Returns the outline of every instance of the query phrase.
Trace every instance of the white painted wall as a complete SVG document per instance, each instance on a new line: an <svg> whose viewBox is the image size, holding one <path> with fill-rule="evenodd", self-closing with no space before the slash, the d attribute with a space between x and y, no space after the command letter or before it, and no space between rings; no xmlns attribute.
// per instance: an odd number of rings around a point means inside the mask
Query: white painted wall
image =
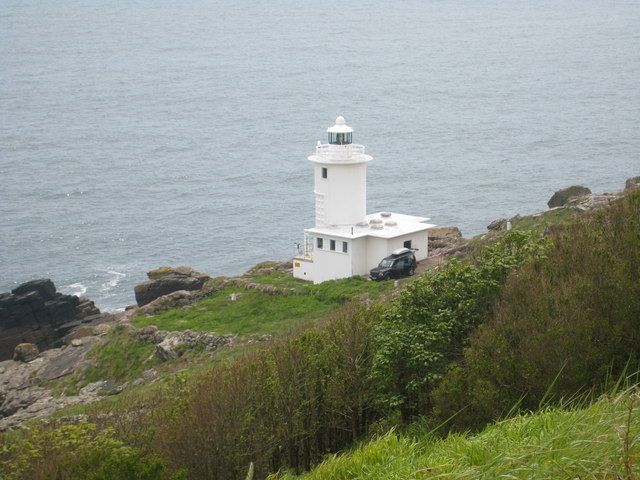
<svg viewBox="0 0 640 480"><path fill-rule="evenodd" d="M360 275L367 276L370 269L367 268L367 237L360 237L362 238L357 238L350 241L350 248L352 252L351 259L352 257L352 275Z"/></svg>
<svg viewBox="0 0 640 480"><path fill-rule="evenodd" d="M316 221L324 217L324 225L316 225L316 227L331 225L344 225L355 224L364 220L366 216L366 162L352 164L324 163L314 163L314 193L324 195L324 200L323 204L324 210L321 215L316 215ZM327 178L322 178L322 168L327 168Z"/></svg>
<svg viewBox="0 0 640 480"><path fill-rule="evenodd" d="M367 241L366 270L368 271L377 266L384 257L388 256L390 252L388 248L388 242L386 239L374 237L365 237Z"/></svg>
<svg viewBox="0 0 640 480"><path fill-rule="evenodd" d="M304 280L313 281L315 270L315 263L311 260L304 258L293 258L293 274L294 278L298 278Z"/></svg>
<svg viewBox="0 0 640 480"><path fill-rule="evenodd" d="M323 240L323 249L317 249L317 242L314 251L314 266L313 279L314 283L319 283L323 281L349 277L353 275L352 270L352 248L348 248L348 253L342 253L342 242L344 239L333 237L322 236ZM330 251L330 240L336 240L336 251Z"/></svg>
<svg viewBox="0 0 640 480"><path fill-rule="evenodd" d="M388 250L390 255L395 250L403 247L404 242L408 240L412 240L412 248L419 249L414 252L417 262L426 259L428 255L428 249L427 232L423 231L405 235L388 240Z"/></svg>

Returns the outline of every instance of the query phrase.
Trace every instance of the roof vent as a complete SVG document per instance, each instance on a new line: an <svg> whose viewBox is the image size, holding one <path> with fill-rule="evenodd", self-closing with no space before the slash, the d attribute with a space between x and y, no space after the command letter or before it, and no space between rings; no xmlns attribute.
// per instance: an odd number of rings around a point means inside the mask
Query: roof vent
<svg viewBox="0 0 640 480"><path fill-rule="evenodd" d="M382 224L382 220L377 218L374 218L369 221L369 222L371 225L378 224Z"/></svg>
<svg viewBox="0 0 640 480"><path fill-rule="evenodd" d="M382 223L372 223L370 226L370 228L376 230L380 230L384 228L384 224L383 226Z"/></svg>
<svg viewBox="0 0 640 480"><path fill-rule="evenodd" d="M392 227L397 226L397 222L394 220L387 220L385 223L386 226L388 226Z"/></svg>
<svg viewBox="0 0 640 480"><path fill-rule="evenodd" d="M356 226L361 227L366 227L368 226L368 222L364 221L356 223Z"/></svg>
<svg viewBox="0 0 640 480"><path fill-rule="evenodd" d="M381 217L386 218L391 217L391 213L389 212L381 212Z"/></svg>

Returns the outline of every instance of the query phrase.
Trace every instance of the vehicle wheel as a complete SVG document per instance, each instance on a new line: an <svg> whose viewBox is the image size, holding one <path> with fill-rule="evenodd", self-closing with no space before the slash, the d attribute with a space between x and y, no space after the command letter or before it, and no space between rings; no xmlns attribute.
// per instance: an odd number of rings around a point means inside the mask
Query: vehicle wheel
<svg viewBox="0 0 640 480"><path fill-rule="evenodd" d="M415 271L415 267L412 266L409 271L409 275L412 276L414 275Z"/></svg>

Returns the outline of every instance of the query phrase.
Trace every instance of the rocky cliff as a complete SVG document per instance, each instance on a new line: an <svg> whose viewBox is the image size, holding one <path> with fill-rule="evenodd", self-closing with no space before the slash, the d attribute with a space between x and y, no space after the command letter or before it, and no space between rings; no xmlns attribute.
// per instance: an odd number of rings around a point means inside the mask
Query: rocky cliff
<svg viewBox="0 0 640 480"><path fill-rule="evenodd" d="M59 293L51 280L47 279L29 281L14 289L9 293L0 294L0 361L13 357L15 347L21 343L31 343L37 345L41 351L62 345L61 339L74 327L86 321L90 321L94 316L100 313L92 301L74 296Z"/></svg>

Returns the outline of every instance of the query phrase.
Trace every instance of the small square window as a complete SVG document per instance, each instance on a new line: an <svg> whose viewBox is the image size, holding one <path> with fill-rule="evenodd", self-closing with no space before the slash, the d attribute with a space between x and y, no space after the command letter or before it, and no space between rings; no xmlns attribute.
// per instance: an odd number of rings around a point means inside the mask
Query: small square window
<svg viewBox="0 0 640 480"><path fill-rule="evenodd" d="M328 175L328 169L325 167L323 167L322 170L322 177L323 179L327 179Z"/></svg>
<svg viewBox="0 0 640 480"><path fill-rule="evenodd" d="M412 247L412 241L410 240L406 240L408 241L405 241L403 245L405 249L406 248L411 249Z"/></svg>
<svg viewBox="0 0 640 480"><path fill-rule="evenodd" d="M331 251L335 251L336 247L336 241L332 239L331 241L330 239L330 249Z"/></svg>
<svg viewBox="0 0 640 480"><path fill-rule="evenodd" d="M317 248L319 249L323 249L323 238L319 237L315 240L317 240Z"/></svg>
<svg viewBox="0 0 640 480"><path fill-rule="evenodd" d="M344 253L348 253L348 243L344 241L342 243L342 252Z"/></svg>

